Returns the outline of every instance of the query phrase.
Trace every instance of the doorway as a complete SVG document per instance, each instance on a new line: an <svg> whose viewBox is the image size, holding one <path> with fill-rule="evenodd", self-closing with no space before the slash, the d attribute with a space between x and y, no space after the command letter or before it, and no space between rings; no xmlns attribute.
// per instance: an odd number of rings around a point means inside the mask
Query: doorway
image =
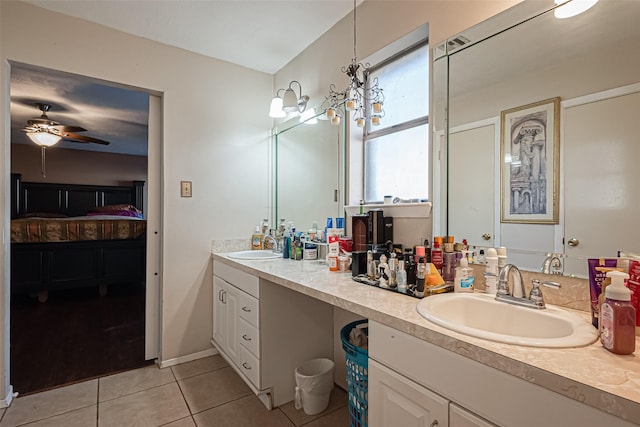
<svg viewBox="0 0 640 427"><path fill-rule="evenodd" d="M159 193L160 167L160 98L142 90L124 88L120 85L21 64L11 64L11 130L12 148L11 171L22 173L23 179L45 183L90 184L111 186L133 181L145 181L143 219L147 223L146 242L146 259L142 260L146 280L109 283L108 287L96 286L68 286L50 290L45 302L38 301L33 292L11 292L10 305L10 379L15 391L23 395L149 364L158 356L159 340L159 237L158 228L160 212ZM108 145L62 140L57 147L47 149L40 160L39 149L24 136L25 113L38 117L40 112L31 104L47 101L53 106L47 113L51 121L88 130L84 135L103 141L110 141ZM132 141L144 131L144 149ZM122 104L125 97L132 109L122 113L129 107Z"/></svg>

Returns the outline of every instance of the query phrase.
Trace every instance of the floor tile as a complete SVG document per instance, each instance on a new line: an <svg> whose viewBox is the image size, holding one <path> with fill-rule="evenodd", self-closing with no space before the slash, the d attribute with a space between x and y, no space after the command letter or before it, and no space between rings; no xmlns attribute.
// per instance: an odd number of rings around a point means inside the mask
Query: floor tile
<svg viewBox="0 0 640 427"><path fill-rule="evenodd" d="M333 412L304 425L304 427L349 427L349 412L348 407L343 407Z"/></svg>
<svg viewBox="0 0 640 427"><path fill-rule="evenodd" d="M92 380L60 388L15 399L7 410L0 424L1 427L13 426L26 423L40 420L64 413L96 404L97 400L98 380Z"/></svg>
<svg viewBox="0 0 640 427"><path fill-rule="evenodd" d="M99 401L102 402L144 390L173 382L175 377L170 369L159 369L156 365L146 367L105 377L99 379L99 394L98 392Z"/></svg>
<svg viewBox="0 0 640 427"><path fill-rule="evenodd" d="M172 383L145 390L140 392L104 402L99 404L98 427L122 427L127 426L146 427L159 426L189 416L189 410L176 383Z"/></svg>
<svg viewBox="0 0 640 427"><path fill-rule="evenodd" d="M271 411L267 410L260 400L253 394L243 398L194 415L194 419L198 427L252 427L256 426L265 427L294 427L290 420L277 408Z"/></svg>
<svg viewBox="0 0 640 427"><path fill-rule="evenodd" d="M56 416L24 425L24 427L93 427L97 426L97 404Z"/></svg>
<svg viewBox="0 0 640 427"><path fill-rule="evenodd" d="M315 415L307 415L303 409L295 409L295 405L293 401L280 407L280 408L295 425L299 427L311 421L319 418L337 409L348 405L348 395L346 391L336 386L331 393L329 404L326 410L319 414Z"/></svg>
<svg viewBox="0 0 640 427"><path fill-rule="evenodd" d="M178 382L191 411L194 414L251 394L251 390L232 368L227 367L221 369L193 377L178 381Z"/></svg>
<svg viewBox="0 0 640 427"><path fill-rule="evenodd" d="M229 366L227 362L219 355L212 356L173 366L171 368L177 380L183 379Z"/></svg>
<svg viewBox="0 0 640 427"><path fill-rule="evenodd" d="M160 426L163 427L196 427L196 425L192 417L190 415L189 417L183 418L179 420Z"/></svg>

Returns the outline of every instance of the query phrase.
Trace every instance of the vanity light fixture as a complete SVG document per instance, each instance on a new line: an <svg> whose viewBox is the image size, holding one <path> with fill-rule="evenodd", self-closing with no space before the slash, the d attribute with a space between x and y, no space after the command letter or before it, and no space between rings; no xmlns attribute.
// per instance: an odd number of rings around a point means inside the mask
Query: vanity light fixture
<svg viewBox="0 0 640 427"><path fill-rule="evenodd" d="M287 89L280 89L276 92L276 96L271 101L269 116L275 118L281 118L286 117L287 113L294 112L303 113L306 109L310 97L306 95L302 95L302 88L300 82L293 80L289 85ZM293 88L293 84L297 84L299 89L299 95L297 95ZM284 92L282 96L280 96L280 92Z"/></svg>
<svg viewBox="0 0 640 427"><path fill-rule="evenodd" d="M563 19L572 17L582 13L586 11L595 5L599 0L554 0L555 4L559 5L554 11L554 16L559 19Z"/></svg>
<svg viewBox="0 0 640 427"><path fill-rule="evenodd" d="M348 111L354 111L354 119L358 127L363 127L367 119L372 125L377 126L384 115L383 104L384 99L383 91L379 86L377 77L367 82L370 72L370 65L358 62L356 51L356 0L354 0L353 13L353 57L350 64L341 68L342 72L346 74L349 79L348 86L342 91L337 91L335 85L331 83L329 94L325 100L327 106L326 113L332 124L336 125L340 124L341 108L344 104L344 114Z"/></svg>

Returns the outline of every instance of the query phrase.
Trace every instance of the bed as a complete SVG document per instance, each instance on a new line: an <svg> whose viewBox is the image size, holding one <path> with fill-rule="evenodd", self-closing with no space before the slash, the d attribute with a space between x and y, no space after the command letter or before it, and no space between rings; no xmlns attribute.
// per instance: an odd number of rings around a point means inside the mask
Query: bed
<svg viewBox="0 0 640 427"><path fill-rule="evenodd" d="M41 302L46 301L50 291L83 287L96 287L102 295L106 294L109 284L138 283L145 280L146 250L146 221L142 217L144 181L135 181L129 186L105 186L22 182L20 174L11 174L11 291L37 295Z"/></svg>

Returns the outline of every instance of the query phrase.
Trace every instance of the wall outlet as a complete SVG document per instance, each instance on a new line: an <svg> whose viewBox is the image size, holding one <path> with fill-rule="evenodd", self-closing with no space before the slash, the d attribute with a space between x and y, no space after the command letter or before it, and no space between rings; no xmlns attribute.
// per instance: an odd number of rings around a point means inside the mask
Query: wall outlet
<svg viewBox="0 0 640 427"><path fill-rule="evenodd" d="M180 184L180 191L181 197L192 197L192 182L190 181L181 181Z"/></svg>

